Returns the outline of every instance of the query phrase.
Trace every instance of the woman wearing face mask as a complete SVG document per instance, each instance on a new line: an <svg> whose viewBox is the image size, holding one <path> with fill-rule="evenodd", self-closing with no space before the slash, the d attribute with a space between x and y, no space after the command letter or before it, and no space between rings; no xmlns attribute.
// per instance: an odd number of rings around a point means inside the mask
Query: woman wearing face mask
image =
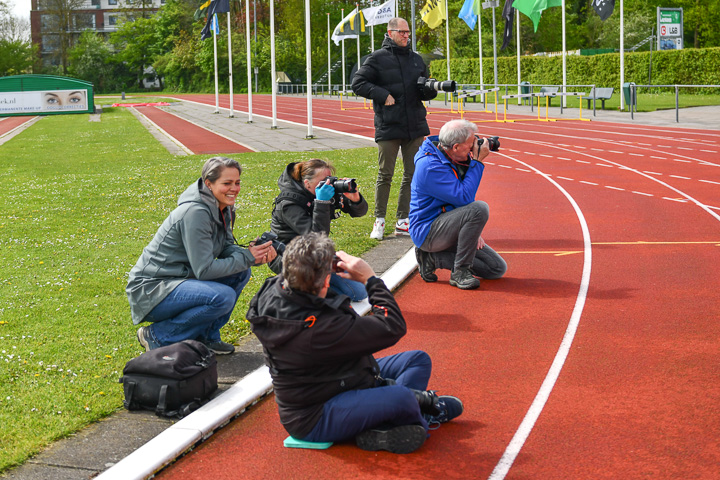
<svg viewBox="0 0 720 480"><path fill-rule="evenodd" d="M278 185L281 193L276 197L272 215L271 231L278 235L278 240L286 244L297 236L312 232L324 233L329 235L331 220L340 216L339 211L347 213L352 217L359 217L367 214L368 204L359 191L352 192L336 193L332 183L326 178L333 175L335 169L330 163L320 159L311 159L306 161L290 163L278 179ZM330 284L330 290L338 294L347 295L353 301L358 301L367 297L365 286L358 282L343 278L333 272ZM278 256L269 266L276 273L280 273L282 266L282 257Z"/></svg>
<svg viewBox="0 0 720 480"><path fill-rule="evenodd" d="M277 255L270 242L243 248L236 244L232 231L235 218L235 203L240 190L241 166L234 160L223 157L213 157L206 162L202 170L202 177L188 187L178 200L178 205L165 220L130 272L126 290L134 323L151 322L149 326L140 327L137 333L139 342L147 350L189 339L199 340L218 355L234 353L234 346L221 340L220 330L229 320L238 297L251 276L250 266L271 262Z"/></svg>

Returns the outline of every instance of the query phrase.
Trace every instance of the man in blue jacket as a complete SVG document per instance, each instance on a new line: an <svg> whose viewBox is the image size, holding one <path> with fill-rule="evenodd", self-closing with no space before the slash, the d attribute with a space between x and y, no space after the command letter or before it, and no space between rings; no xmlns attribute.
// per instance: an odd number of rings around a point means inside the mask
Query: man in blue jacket
<svg viewBox="0 0 720 480"><path fill-rule="evenodd" d="M484 169L483 159L489 155L489 142L476 136L477 124L464 120L452 120L444 125L437 136L427 137L415 157L415 173L412 181L410 211L410 235L416 247L416 256L421 276L426 282L437 282L436 268L452 269L450 284L462 289L475 289L481 285L477 277L495 279L503 276L507 268L505 260L485 243L481 235L489 216L489 208L486 202L474 200Z"/></svg>

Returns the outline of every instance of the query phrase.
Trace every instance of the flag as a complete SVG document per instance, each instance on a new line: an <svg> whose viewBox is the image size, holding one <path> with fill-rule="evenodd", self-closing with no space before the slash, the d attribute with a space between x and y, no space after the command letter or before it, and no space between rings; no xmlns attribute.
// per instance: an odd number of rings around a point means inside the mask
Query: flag
<svg viewBox="0 0 720 480"><path fill-rule="evenodd" d="M331 37L335 44L339 45L340 41L344 39L352 39L356 38L360 35L368 35L365 26L363 12L356 7L353 11L344 18L342 20L335 28Z"/></svg>
<svg viewBox="0 0 720 480"><path fill-rule="evenodd" d="M513 21L515 14L515 10L512 6L513 0L506 0L505 4L503 9L502 16L505 20L505 27L503 35L503 42L501 50L504 50L509 44L511 40L512 36L513 25Z"/></svg>
<svg viewBox="0 0 720 480"><path fill-rule="evenodd" d="M548 8L558 6L562 6L562 0L514 0L512 6L531 19L534 25L534 31L537 31L538 24L541 17L542 11Z"/></svg>
<svg viewBox="0 0 720 480"><path fill-rule="evenodd" d="M362 10L362 12L366 21L366 26L370 26L388 23L390 19L395 18L395 13L394 8L395 4L395 0L389 0L385 3L376 7L370 7Z"/></svg>
<svg viewBox="0 0 720 480"><path fill-rule="evenodd" d="M220 29L218 21L217 14L213 14L211 30L216 34L214 35L219 35L220 33Z"/></svg>
<svg viewBox="0 0 720 480"><path fill-rule="evenodd" d="M593 0L592 5L597 14L599 15L602 21L604 21L612 15L614 8L615 4L615 0Z"/></svg>
<svg viewBox="0 0 720 480"><path fill-rule="evenodd" d="M213 0L207 0L207 1L199 6L196 10L194 14L194 20L199 20L202 18L206 17L206 12L212 1Z"/></svg>
<svg viewBox="0 0 720 480"><path fill-rule="evenodd" d="M207 21L205 26L201 32L201 41L211 37L212 19L215 13L226 13L230 11L229 0L213 0L210 5L207 9Z"/></svg>
<svg viewBox="0 0 720 480"><path fill-rule="evenodd" d="M440 25L442 21L447 19L447 14L445 10L445 5L444 0L427 0L426 5L421 9L420 14L422 20L432 29L433 29Z"/></svg>
<svg viewBox="0 0 720 480"><path fill-rule="evenodd" d="M465 0L465 1L459 13L458 18L462 19L468 26L473 31L477 22L480 9L479 0Z"/></svg>

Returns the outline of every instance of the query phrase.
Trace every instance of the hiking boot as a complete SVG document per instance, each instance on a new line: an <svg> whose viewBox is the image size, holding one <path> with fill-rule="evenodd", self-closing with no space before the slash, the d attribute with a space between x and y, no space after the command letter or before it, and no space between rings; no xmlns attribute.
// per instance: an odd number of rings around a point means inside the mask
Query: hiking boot
<svg viewBox="0 0 720 480"><path fill-rule="evenodd" d="M439 413L435 415L425 414L424 416L429 425L437 425L448 422L457 417L463 413L463 404L457 397L451 396L438 396L437 401L434 406Z"/></svg>
<svg viewBox="0 0 720 480"><path fill-rule="evenodd" d="M481 282L477 278L472 275L469 268L461 267L452 272L451 276L449 281L450 285L466 290L479 288Z"/></svg>
<svg viewBox="0 0 720 480"><path fill-rule="evenodd" d="M403 219L398 219L395 226L395 235L404 235L409 236L409 221L408 217Z"/></svg>
<svg viewBox="0 0 720 480"><path fill-rule="evenodd" d="M425 442L427 435L425 428L420 425L404 425L383 429L371 429L361 433L356 436L356 444L360 449L372 451L385 450L390 452L403 454L412 452L418 449Z"/></svg>
<svg viewBox="0 0 720 480"><path fill-rule="evenodd" d="M415 251L416 259L418 264L418 268L421 278L426 282L435 282L439 279L434 272L436 267L435 267L433 255L429 252L425 252L416 246Z"/></svg>
<svg viewBox="0 0 720 480"><path fill-rule="evenodd" d="M161 346L153 337L149 327L140 327L137 332L137 337L139 342L145 349L147 351L161 347Z"/></svg>
<svg viewBox="0 0 720 480"><path fill-rule="evenodd" d="M235 352L235 347L231 344L224 342L221 340L216 341L202 340L201 342L210 350L214 352L216 355L220 355L231 354Z"/></svg>
<svg viewBox="0 0 720 480"><path fill-rule="evenodd" d="M376 218L374 224L373 229L370 235L370 238L378 240L382 240L384 236L385 220L384 218Z"/></svg>

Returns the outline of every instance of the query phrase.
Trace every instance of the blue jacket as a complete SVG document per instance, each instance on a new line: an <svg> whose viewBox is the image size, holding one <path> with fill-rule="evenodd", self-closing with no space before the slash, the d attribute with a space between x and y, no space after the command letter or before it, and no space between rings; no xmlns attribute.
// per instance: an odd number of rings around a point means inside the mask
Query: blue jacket
<svg viewBox="0 0 720 480"><path fill-rule="evenodd" d="M430 230L432 223L440 214L468 204L474 201L484 170L484 164L478 161L471 161L464 177L460 179L456 168L443 152L437 148L438 136L429 136L424 141L414 159L415 165L415 170L411 186L411 196L409 220L410 225L409 230L412 240L417 247L422 246Z"/></svg>

